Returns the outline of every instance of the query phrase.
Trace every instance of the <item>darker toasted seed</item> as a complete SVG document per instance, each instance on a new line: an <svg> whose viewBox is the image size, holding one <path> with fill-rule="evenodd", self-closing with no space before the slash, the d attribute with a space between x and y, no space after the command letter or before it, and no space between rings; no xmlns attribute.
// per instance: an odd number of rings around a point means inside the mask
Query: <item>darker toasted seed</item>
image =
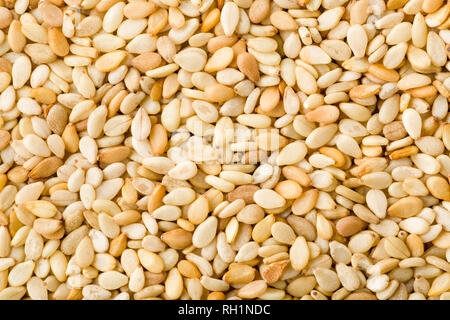
<svg viewBox="0 0 450 320"><path fill-rule="evenodd" d="M43 160L36 165L29 173L29 177L33 179L40 179L49 177L56 173L59 167L63 165L63 161L59 158L54 156L55 157L50 157Z"/></svg>
<svg viewBox="0 0 450 320"><path fill-rule="evenodd" d="M99 161L105 163L105 164L109 164L123 161L124 160L130 155L131 151L129 147L125 146L117 146L119 147L114 147L106 151L99 155Z"/></svg>
<svg viewBox="0 0 450 320"><path fill-rule="evenodd" d="M192 244L192 233L187 231L180 228L163 233L161 236L161 240L171 247L171 248L178 249L183 249L187 247Z"/></svg>
<svg viewBox="0 0 450 320"><path fill-rule="evenodd" d="M238 199L242 199L244 200L246 204L250 204L254 203L253 196L253 195L256 191L260 189L258 186L254 185L243 185L234 189L234 190L227 194L227 199L230 203Z"/></svg>
<svg viewBox="0 0 450 320"><path fill-rule="evenodd" d="M348 237L353 235L364 229L367 224L359 218L355 216L348 216L338 220L336 224L336 229L339 234L345 237Z"/></svg>
<svg viewBox="0 0 450 320"><path fill-rule="evenodd" d="M251 54L247 52L243 52L238 55L237 60L237 65L240 71L246 75L250 80L254 81L254 82L259 80L260 78L260 74L258 68L258 64L255 58Z"/></svg>
<svg viewBox="0 0 450 320"><path fill-rule="evenodd" d="M0 130L0 151L4 149L8 146L11 139L11 136L9 132L5 130Z"/></svg>
<svg viewBox="0 0 450 320"><path fill-rule="evenodd" d="M392 141L399 140L403 138L407 135L407 133L401 121L395 121L388 124L383 127L383 135L388 139Z"/></svg>

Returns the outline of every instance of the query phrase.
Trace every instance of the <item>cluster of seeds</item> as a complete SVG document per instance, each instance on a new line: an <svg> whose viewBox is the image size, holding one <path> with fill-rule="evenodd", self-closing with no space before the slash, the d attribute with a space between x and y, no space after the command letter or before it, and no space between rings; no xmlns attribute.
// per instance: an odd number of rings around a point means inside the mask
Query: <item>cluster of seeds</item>
<svg viewBox="0 0 450 320"><path fill-rule="evenodd" d="M450 87L450 2L442 0L35 0L0 0L0 299L359 299L450 299L450 129L448 107Z"/></svg>

